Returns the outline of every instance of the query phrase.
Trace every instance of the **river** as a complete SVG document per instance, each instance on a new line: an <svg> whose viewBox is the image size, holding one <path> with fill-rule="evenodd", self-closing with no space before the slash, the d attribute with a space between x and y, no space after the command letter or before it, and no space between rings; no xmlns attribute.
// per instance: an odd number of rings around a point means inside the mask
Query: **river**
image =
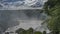
<svg viewBox="0 0 60 34"><path fill-rule="evenodd" d="M0 30L1 34L3 32L14 32L9 34L16 34L15 31L20 28L26 29L26 30L30 28L31 27L37 31L39 30L40 31L44 31L45 29L44 27L46 26L42 27L41 28L41 24L46 18L47 20L47 15L43 13L40 13L43 11L39 9L33 9L35 10L30 9L32 10L0 10L0 21L1 27L0 25L1 31ZM46 29L46 31L48 31L48 29ZM42 28L43 28L43 29L42 30Z"/></svg>

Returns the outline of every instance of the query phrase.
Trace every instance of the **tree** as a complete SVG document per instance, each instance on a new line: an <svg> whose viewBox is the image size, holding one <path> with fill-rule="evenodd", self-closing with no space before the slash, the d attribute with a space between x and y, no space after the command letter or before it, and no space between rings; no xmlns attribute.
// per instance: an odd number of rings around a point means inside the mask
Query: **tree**
<svg viewBox="0 0 60 34"><path fill-rule="evenodd" d="M46 34L46 31L43 31L43 34Z"/></svg>
<svg viewBox="0 0 60 34"><path fill-rule="evenodd" d="M27 29L29 30L25 30L21 28L20 27L17 31L16 29L16 33L21 34L43 34L39 31L34 31L34 29L32 28Z"/></svg>
<svg viewBox="0 0 60 34"><path fill-rule="evenodd" d="M20 27L17 31L16 29L16 33L20 34L21 33L25 30L21 28Z"/></svg>
<svg viewBox="0 0 60 34"><path fill-rule="evenodd" d="M34 32L33 28L29 28L27 31L27 34L33 34L33 30Z"/></svg>
<svg viewBox="0 0 60 34"><path fill-rule="evenodd" d="M9 34L9 32L4 33L7 34Z"/></svg>
<svg viewBox="0 0 60 34"><path fill-rule="evenodd" d="M19 33L20 34L27 34L27 32L28 31L24 30Z"/></svg>
<svg viewBox="0 0 60 34"><path fill-rule="evenodd" d="M49 31L50 29L53 33L54 34L59 34L60 28L60 0L49 0L45 3L44 7L46 15L47 13L49 17L50 15L51 19L50 17L48 21L47 20Z"/></svg>
<svg viewBox="0 0 60 34"><path fill-rule="evenodd" d="M41 32L37 31L35 31L34 34L43 34Z"/></svg>

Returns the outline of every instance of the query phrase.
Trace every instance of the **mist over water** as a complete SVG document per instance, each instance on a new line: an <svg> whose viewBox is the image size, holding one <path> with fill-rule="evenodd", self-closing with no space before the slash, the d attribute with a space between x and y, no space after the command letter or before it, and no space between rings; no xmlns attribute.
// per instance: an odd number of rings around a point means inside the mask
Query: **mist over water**
<svg viewBox="0 0 60 34"><path fill-rule="evenodd" d="M34 29L42 25L41 24L42 22L44 22L42 21L46 19L47 15L43 13L40 12L43 10L0 10L0 25L1 23L0 27L2 30L1 29L2 33L4 31L14 31L18 29L19 28L27 29L31 27Z"/></svg>

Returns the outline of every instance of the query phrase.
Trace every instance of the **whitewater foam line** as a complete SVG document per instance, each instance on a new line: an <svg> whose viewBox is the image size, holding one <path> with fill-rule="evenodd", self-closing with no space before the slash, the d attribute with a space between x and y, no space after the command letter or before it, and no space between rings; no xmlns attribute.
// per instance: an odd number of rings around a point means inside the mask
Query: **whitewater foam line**
<svg viewBox="0 0 60 34"><path fill-rule="evenodd" d="M42 7L37 8L25 7L24 8L22 7L20 8L15 8L17 9L11 8L3 8L5 9L1 8L0 10L43 10Z"/></svg>

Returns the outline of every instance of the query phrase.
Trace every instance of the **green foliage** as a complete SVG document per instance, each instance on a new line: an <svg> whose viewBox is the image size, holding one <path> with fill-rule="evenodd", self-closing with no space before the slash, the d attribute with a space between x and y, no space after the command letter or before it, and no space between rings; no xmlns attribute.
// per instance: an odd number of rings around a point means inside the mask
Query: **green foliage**
<svg viewBox="0 0 60 34"><path fill-rule="evenodd" d="M33 28L29 28L28 31L33 32L34 31Z"/></svg>
<svg viewBox="0 0 60 34"><path fill-rule="evenodd" d="M9 34L9 32L4 33L7 34Z"/></svg>
<svg viewBox="0 0 60 34"><path fill-rule="evenodd" d="M46 34L46 31L43 31L43 34Z"/></svg>
<svg viewBox="0 0 60 34"><path fill-rule="evenodd" d="M52 31L55 33L53 34L57 34L58 33L59 34L60 28L60 0L49 0L45 3L44 10L45 8L45 13L49 15L51 18L49 18L48 22L47 20L48 24L48 28Z"/></svg>
<svg viewBox="0 0 60 34"><path fill-rule="evenodd" d="M41 32L37 31L35 32L33 33L35 34L43 34Z"/></svg>
<svg viewBox="0 0 60 34"><path fill-rule="evenodd" d="M17 30L16 29L16 33L21 34L19 33L25 30L21 28L20 28Z"/></svg>
<svg viewBox="0 0 60 34"><path fill-rule="evenodd" d="M48 22L48 28L53 31L53 30L57 30L55 31L60 30L60 16L56 16L58 17L52 17Z"/></svg>
<svg viewBox="0 0 60 34"><path fill-rule="evenodd" d="M25 30L23 31L21 31L20 34L27 34L27 31Z"/></svg>
<svg viewBox="0 0 60 34"><path fill-rule="evenodd" d="M44 10L46 14L50 15L51 17L52 13L51 15L52 12L60 7L60 3L59 0L49 0L45 3L44 8L46 10Z"/></svg>
<svg viewBox="0 0 60 34"><path fill-rule="evenodd" d="M42 33L38 31L34 31L33 28L29 28L28 30L25 30L21 28L20 27L17 31L16 29L16 33L21 34L42 34Z"/></svg>
<svg viewBox="0 0 60 34"><path fill-rule="evenodd" d="M27 31L27 34L33 34L33 30L34 32L33 28L29 28Z"/></svg>

